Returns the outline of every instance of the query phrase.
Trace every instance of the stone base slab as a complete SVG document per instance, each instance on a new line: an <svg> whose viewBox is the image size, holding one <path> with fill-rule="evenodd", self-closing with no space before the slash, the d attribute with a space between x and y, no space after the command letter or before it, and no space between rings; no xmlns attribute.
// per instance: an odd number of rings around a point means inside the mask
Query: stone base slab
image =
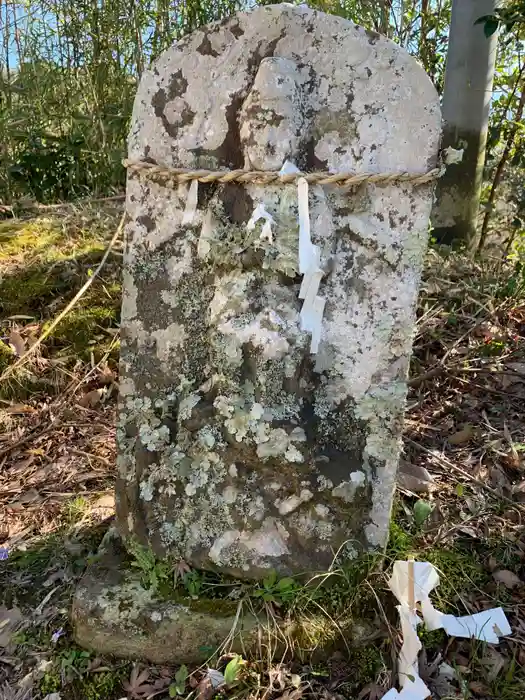
<svg viewBox="0 0 525 700"><path fill-rule="evenodd" d="M183 598L178 601L165 599L142 586L139 571L131 567L129 558L117 534L111 529L101 547L96 562L89 567L76 589L72 610L72 618L75 641L82 647L95 650L97 654L105 654L123 658L139 659L159 664L170 663L201 664L216 652L237 652L246 656L252 654L269 653L280 658L292 649L297 656L325 656L336 649L344 650L348 643L355 647L366 642L373 630L361 621L350 621L337 627L324 615L313 615L292 621L268 620L263 610L259 618L248 611L249 605L227 600Z"/></svg>
<svg viewBox="0 0 525 700"><path fill-rule="evenodd" d="M240 652L254 644L257 635L258 623L254 615L237 615L238 604L234 601L185 599L180 602L166 600L141 586L140 573L137 569L130 569L129 562L119 538L106 538L95 564L90 566L78 586L73 600L72 617L75 641L82 647L93 649L99 654L107 654L122 658L142 659L155 663L202 663L228 639L228 650Z"/></svg>

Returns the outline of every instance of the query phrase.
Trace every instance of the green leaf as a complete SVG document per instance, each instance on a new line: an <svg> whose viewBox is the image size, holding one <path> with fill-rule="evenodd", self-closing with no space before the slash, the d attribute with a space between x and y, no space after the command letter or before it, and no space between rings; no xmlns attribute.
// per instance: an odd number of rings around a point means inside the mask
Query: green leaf
<svg viewBox="0 0 525 700"><path fill-rule="evenodd" d="M458 497L463 497L464 493L464 488L463 484L457 484L456 489L456 493Z"/></svg>
<svg viewBox="0 0 525 700"><path fill-rule="evenodd" d="M476 20L474 24L476 25L485 23L490 20L498 21L495 15L483 15Z"/></svg>
<svg viewBox="0 0 525 700"><path fill-rule="evenodd" d="M280 590L286 589L292 587L294 584L294 579L290 577L285 577L278 582L277 587Z"/></svg>
<svg viewBox="0 0 525 700"><path fill-rule="evenodd" d="M175 675L175 679L178 684L185 684L188 677L188 670L186 665L182 665L177 671Z"/></svg>
<svg viewBox="0 0 525 700"><path fill-rule="evenodd" d="M432 504L428 501L420 499L415 503L413 511L414 520L418 528L422 526L432 512L433 508Z"/></svg>
<svg viewBox="0 0 525 700"><path fill-rule="evenodd" d="M224 673L225 685L233 685L236 681L238 677L239 672L242 666L246 663L243 658L239 655L235 655L226 666Z"/></svg>
<svg viewBox="0 0 525 700"><path fill-rule="evenodd" d="M485 21L484 28L484 33L487 38L491 37L498 29L499 25L499 20L490 18Z"/></svg>
<svg viewBox="0 0 525 700"><path fill-rule="evenodd" d="M182 665L177 671L175 675L175 690L178 695L183 695L185 691L186 682L188 677L188 670L186 666Z"/></svg>
<svg viewBox="0 0 525 700"><path fill-rule="evenodd" d="M275 570L272 570L270 574L263 580L263 584L265 588L271 588L275 585L277 576Z"/></svg>
<svg viewBox="0 0 525 700"><path fill-rule="evenodd" d="M203 645L198 647L199 652L205 655L209 656L215 651L215 647L211 645Z"/></svg>

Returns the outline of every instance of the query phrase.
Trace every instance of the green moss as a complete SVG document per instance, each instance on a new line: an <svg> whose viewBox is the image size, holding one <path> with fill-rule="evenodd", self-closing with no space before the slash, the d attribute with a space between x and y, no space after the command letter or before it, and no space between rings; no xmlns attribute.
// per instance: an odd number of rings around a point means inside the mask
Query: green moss
<svg viewBox="0 0 525 700"><path fill-rule="evenodd" d="M179 598L180 602L196 613L209 614L214 614L218 616L228 616L235 615L238 605L235 601L222 599L201 598L197 599L185 598Z"/></svg>
<svg viewBox="0 0 525 700"><path fill-rule="evenodd" d="M414 543L414 537L403 526L403 525L396 521L394 514L390 524L390 533L386 553L387 559L392 562L399 559L405 560L409 555L414 553L415 544Z"/></svg>
<svg viewBox="0 0 525 700"><path fill-rule="evenodd" d="M117 311L114 307L88 306L73 309L53 331L53 338L55 343L60 343L72 347L75 352L82 355L91 351L94 347L98 346L97 339L107 341L107 333L100 338L101 332L108 328L116 327L117 321Z"/></svg>
<svg viewBox="0 0 525 700"><path fill-rule="evenodd" d="M47 329L78 291L99 262L107 243L108 224L113 228L113 220L103 223L100 217L88 222L83 215L82 219L49 219L39 218L26 222L0 222L0 315L5 318L16 315L29 317L18 322L23 325L32 319L41 325L30 330L33 335ZM34 394L54 394L61 391L66 376L63 370L76 363L79 357L88 362L93 356L96 362L110 349L109 362L118 362L119 347L114 338L118 325L121 297L120 268L110 259L101 273L59 325L44 342L34 360L15 372L0 388L0 398L24 402ZM0 343L0 373L12 364L16 358L6 343ZM38 363L39 353L47 360L58 354L62 355L60 363ZM6 323L0 329L1 335L8 336L10 324Z"/></svg>
<svg viewBox="0 0 525 700"><path fill-rule="evenodd" d="M422 624L418 628L418 635L424 648L428 651L436 651L444 648L447 640L446 633L441 629L432 631L428 631Z"/></svg>
<svg viewBox="0 0 525 700"><path fill-rule="evenodd" d="M13 352L9 346L5 342L0 341L0 373L2 372L14 361L15 357Z"/></svg>
<svg viewBox="0 0 525 700"><path fill-rule="evenodd" d="M38 686L42 697L58 692L64 700L113 700L121 697L123 693L122 687L124 681L129 675L129 663L122 666L117 670L106 672L87 674L70 682L63 683L62 675L59 669L59 661L57 658L54 664L57 669L45 673Z"/></svg>
<svg viewBox="0 0 525 700"><path fill-rule="evenodd" d="M0 311L6 315L21 314L37 317L51 302L69 289L71 282L57 274L50 274L48 266L39 265L25 270L18 270L14 273L4 275L0 284Z"/></svg>
<svg viewBox="0 0 525 700"><path fill-rule="evenodd" d="M54 244L59 242L62 236L60 229L52 225L51 221L41 220L27 222L16 222L8 221L0 223L0 261L5 260L17 255L23 254L29 251L34 255L38 253L43 253Z"/></svg>
<svg viewBox="0 0 525 700"><path fill-rule="evenodd" d="M97 673L92 673L85 677L74 682L70 690L67 694L74 700L109 700L122 697L122 686L127 674L126 671L121 670L117 672Z"/></svg>
<svg viewBox="0 0 525 700"><path fill-rule="evenodd" d="M45 673L39 684L39 690L43 697L60 691L62 687L62 683L60 673L57 671Z"/></svg>
<svg viewBox="0 0 525 700"><path fill-rule="evenodd" d="M360 647L354 648L350 650L350 654L347 662L352 671L351 677L338 687L338 693L345 697L354 697L356 692L362 690L364 686L371 682L375 682L381 669L385 666L380 648L375 645L368 645Z"/></svg>
<svg viewBox="0 0 525 700"><path fill-rule="evenodd" d="M453 549L432 549L424 552L424 559L433 564L438 571L440 578L440 584L433 594L437 602L439 609L443 612L453 612L457 610L455 603L463 592L470 591L476 587L481 587L489 581L489 575L483 568L475 551L462 549L457 547Z"/></svg>

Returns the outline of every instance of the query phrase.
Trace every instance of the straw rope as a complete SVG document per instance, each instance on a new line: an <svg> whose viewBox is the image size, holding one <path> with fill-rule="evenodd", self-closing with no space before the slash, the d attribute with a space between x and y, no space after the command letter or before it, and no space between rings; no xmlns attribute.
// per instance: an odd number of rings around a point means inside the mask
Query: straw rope
<svg viewBox="0 0 525 700"><path fill-rule="evenodd" d="M285 184L294 183L300 178L304 178L310 184L352 186L367 183L383 185L398 183L410 183L416 186L427 184L443 175L443 169L439 167L435 168L424 174L404 173L342 173L330 174L323 172L281 174L279 171L249 171L241 169L226 171L176 169L157 165L142 161L126 160L122 162L129 172L143 178L158 182L167 186L174 187L178 184L196 180L202 183L217 183L224 184L234 182L246 184L251 183L263 185L275 183Z"/></svg>

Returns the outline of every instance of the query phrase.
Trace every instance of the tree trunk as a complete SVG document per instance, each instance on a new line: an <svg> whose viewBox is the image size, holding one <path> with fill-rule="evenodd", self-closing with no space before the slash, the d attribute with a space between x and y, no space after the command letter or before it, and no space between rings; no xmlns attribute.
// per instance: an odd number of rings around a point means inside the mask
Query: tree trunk
<svg viewBox="0 0 525 700"><path fill-rule="evenodd" d="M447 172L438 184L432 219L436 239L441 243L463 242L470 248L475 247L478 212L485 156L485 151L497 45L497 32L487 39L483 24L476 24L476 20L485 15L493 14L496 0L453 0L443 99L443 147L464 148L463 159L460 163L448 166Z"/></svg>
<svg viewBox="0 0 525 700"><path fill-rule="evenodd" d="M512 127L508 134L503 152L496 168L487 204L487 209L483 221L477 252L481 252L485 244L488 232L488 228L497 189L501 181L504 170L510 155L519 129L521 125L525 104L525 85L521 85L521 94L514 118Z"/></svg>

